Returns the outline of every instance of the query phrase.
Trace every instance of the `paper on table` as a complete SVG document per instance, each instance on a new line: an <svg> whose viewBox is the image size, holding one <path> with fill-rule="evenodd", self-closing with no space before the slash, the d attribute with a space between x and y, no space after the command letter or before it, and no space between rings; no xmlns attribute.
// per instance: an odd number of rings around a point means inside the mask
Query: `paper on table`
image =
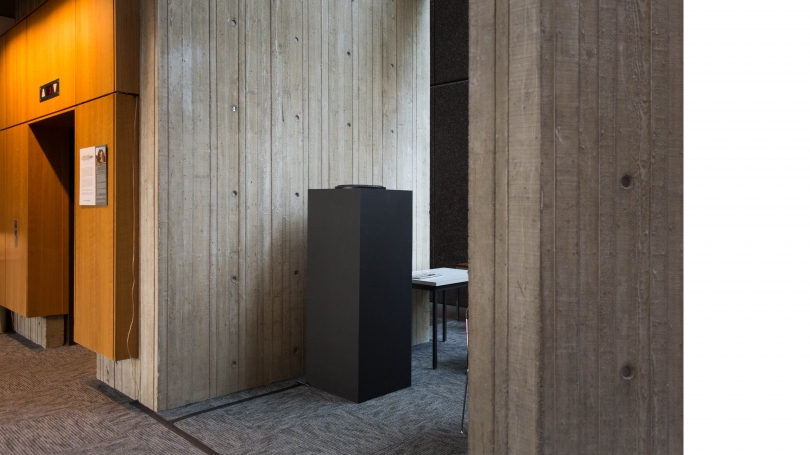
<svg viewBox="0 0 810 455"><path fill-rule="evenodd" d="M412 275L412 279L426 279L437 278L443 276L442 274L432 273L428 273L426 274L414 274Z"/></svg>

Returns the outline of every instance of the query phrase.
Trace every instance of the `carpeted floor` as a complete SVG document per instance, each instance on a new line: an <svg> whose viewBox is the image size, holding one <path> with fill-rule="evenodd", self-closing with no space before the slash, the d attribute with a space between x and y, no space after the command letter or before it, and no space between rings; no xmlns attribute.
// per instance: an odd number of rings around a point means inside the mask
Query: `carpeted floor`
<svg viewBox="0 0 810 455"><path fill-rule="evenodd" d="M448 321L448 342L439 344L439 369L431 370L431 343L413 347L412 387L360 404L355 404L309 387L302 386L196 415L191 414L297 384L300 378L159 413L166 420L181 419L175 425L219 454L467 454L467 438L459 432L465 379L466 353L464 322ZM79 346L43 350L16 335L0 335L0 454L204 453L188 442L130 404L129 399L95 379L95 354Z"/></svg>

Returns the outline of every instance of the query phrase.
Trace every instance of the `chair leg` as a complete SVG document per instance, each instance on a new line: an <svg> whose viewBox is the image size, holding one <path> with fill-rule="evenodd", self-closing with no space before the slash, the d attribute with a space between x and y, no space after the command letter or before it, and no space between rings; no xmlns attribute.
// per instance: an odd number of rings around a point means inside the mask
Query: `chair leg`
<svg viewBox="0 0 810 455"><path fill-rule="evenodd" d="M443 291L443 301L442 312L443 310L442 319L443 327L442 338L442 342L446 342L447 333L446 314L446 291L447 290Z"/></svg>
<svg viewBox="0 0 810 455"><path fill-rule="evenodd" d="M465 318L465 328L467 344L468 351L467 356L467 364L465 374L465 385L464 392L462 413L461 418L461 433L466 435L464 424L466 408L468 386L469 376L469 353L468 330L468 318Z"/></svg>
<svg viewBox="0 0 810 455"><path fill-rule="evenodd" d="M466 435L464 424L465 420L466 406L467 397L468 381L468 372L467 370L465 381L465 387L464 392L463 405L461 419L461 433Z"/></svg>
<svg viewBox="0 0 810 455"><path fill-rule="evenodd" d="M432 315L433 325L432 329L433 335L432 343L433 353L432 366L434 370L437 369L437 336L438 332L437 323L437 292L433 289Z"/></svg>

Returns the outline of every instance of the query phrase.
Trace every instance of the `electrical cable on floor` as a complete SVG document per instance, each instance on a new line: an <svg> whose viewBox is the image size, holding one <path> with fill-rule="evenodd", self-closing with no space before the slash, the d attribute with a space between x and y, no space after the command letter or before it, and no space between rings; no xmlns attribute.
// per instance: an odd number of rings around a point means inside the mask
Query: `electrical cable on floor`
<svg viewBox="0 0 810 455"><path fill-rule="evenodd" d="M136 227L136 221L137 217L132 216L132 248L131 271L132 275L131 296L131 319L126 339L126 345L128 358L132 364L132 382L135 388L135 396L136 400L140 399L140 383L137 379L134 364L130 349L130 339L135 317L135 305L134 292L136 284L135 271L135 266L136 250L137 246L135 233L137 232ZM132 209L135 213L136 196L135 167L135 157L139 152L139 143L137 131L137 123L139 116L139 96L133 95L135 101L135 105L133 125L133 138L135 143L134 150L130 153L131 163L131 177Z"/></svg>

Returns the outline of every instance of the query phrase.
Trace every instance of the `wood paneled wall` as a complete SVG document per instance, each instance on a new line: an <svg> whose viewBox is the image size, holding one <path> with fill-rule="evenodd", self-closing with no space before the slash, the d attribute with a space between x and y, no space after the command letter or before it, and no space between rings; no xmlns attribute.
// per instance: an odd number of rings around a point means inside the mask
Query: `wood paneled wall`
<svg viewBox="0 0 810 455"><path fill-rule="evenodd" d="M119 360L138 356L138 313L137 260L138 178L135 98L129 95L111 94L76 107L75 161L79 163L79 149L96 145L107 145L107 206L80 206L78 197L74 199L75 228L75 338L76 342L110 359ZM74 194L79 195L79 178L77 165Z"/></svg>
<svg viewBox="0 0 810 455"><path fill-rule="evenodd" d="M3 175L0 180L3 202L0 206L1 231L3 236L2 259L4 273L0 290L0 305L26 318L66 314L68 310L69 290L68 274L69 262L69 210L68 191L64 184L69 178L70 170L66 158L69 152L69 137L66 130L53 129L44 135L38 124L22 125L2 131L0 169ZM18 233L16 240L13 232L16 220Z"/></svg>
<svg viewBox="0 0 810 455"><path fill-rule="evenodd" d="M12 311L27 315L28 303L27 295L28 287L28 211L29 207L28 200L28 129L27 125L21 125L4 131L5 135L5 158L4 212L2 213L6 244L5 258L6 278L6 286L4 290L4 306ZM15 240L13 221L18 219L18 234Z"/></svg>
<svg viewBox="0 0 810 455"><path fill-rule="evenodd" d="M0 328L0 333L4 332L6 324L9 322L7 316L7 295L6 288L7 284L6 274L7 248L6 244L10 241L13 242L13 224L6 222L0 222L0 322L3 328ZM9 155L6 146L6 130L0 130L0 196L0 215L7 213L7 206L9 203L9 195L11 190L8 185L10 180L6 172L8 168Z"/></svg>
<svg viewBox="0 0 810 455"><path fill-rule="evenodd" d="M18 23L0 38L0 185L4 201L0 206L0 232L4 236L0 269L3 275L0 304L25 317L43 316L68 313L69 284L67 199L70 191L65 175L56 181L52 172L68 172L69 150L62 147L63 155L51 156L57 148L55 141L69 142L69 129L74 129L73 112L77 112L76 137L78 146L106 143L112 147L113 157L110 164L112 192L106 211L111 215L100 224L82 215L93 209L77 207L76 308L82 310L76 321L76 337L94 350L115 359L137 355L137 345L126 349L126 335L137 294L132 282L137 266L133 262L133 248L137 250L137 211L134 206L137 185L136 124L136 96L139 90L139 0L50 0L45 1L17 1ZM44 102L39 101L39 87L55 79L60 79L60 95ZM20 248L8 250L13 219L20 219ZM70 123L54 130L53 120L64 115L70 116ZM103 115L84 115L96 111L99 104L112 105ZM115 189L116 179L133 183ZM54 219L55 213L65 213L61 220Z"/></svg>
<svg viewBox="0 0 810 455"><path fill-rule="evenodd" d="M76 70L77 66L76 33L75 0L48 0L25 20L27 40L27 69L24 86L16 88L22 90L27 102L26 120L34 119L76 105ZM40 102L40 87L57 79L60 79L60 95L45 102Z"/></svg>
<svg viewBox="0 0 810 455"><path fill-rule="evenodd" d="M8 80L9 75L8 73L6 61L7 57L7 38L6 34L0 35L0 96L3 96L3 100L0 103L0 132L4 129L7 124L7 107L5 106Z"/></svg>
<svg viewBox="0 0 810 455"><path fill-rule="evenodd" d="M26 83L27 65L27 43L26 22L21 22L16 25L3 36L5 45L0 60L0 74L0 96L3 100L0 106L0 110L5 110L5 116L0 118L5 118L5 123L0 124L0 128L4 128L21 123L28 119L27 114L27 103L24 95Z"/></svg>
<svg viewBox="0 0 810 455"><path fill-rule="evenodd" d="M137 94L139 90L138 55L139 0L48 0L35 9L0 38L0 130L50 115L114 92ZM44 102L39 101L39 87L56 79L60 79L60 95Z"/></svg>
<svg viewBox="0 0 810 455"><path fill-rule="evenodd" d="M510 1L470 0L470 308L470 453L683 453L683 6L681 1L645 0ZM624 366L630 366L629 379L621 377Z"/></svg>
<svg viewBox="0 0 810 455"><path fill-rule="evenodd" d="M208 1L144 0L142 11L141 206L141 358L116 364L99 357L99 378L154 409L166 409L304 374L307 188L330 188L343 183L364 183L414 191L414 268L429 268L429 4L428 0L280 1L212 0ZM426 294L414 296L419 333L427 336L428 310Z"/></svg>

